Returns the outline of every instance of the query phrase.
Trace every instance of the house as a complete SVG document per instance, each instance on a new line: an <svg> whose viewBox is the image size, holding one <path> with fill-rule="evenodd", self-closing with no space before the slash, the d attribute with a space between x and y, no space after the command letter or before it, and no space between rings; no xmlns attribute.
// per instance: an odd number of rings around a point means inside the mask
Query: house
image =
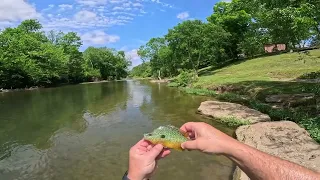
<svg viewBox="0 0 320 180"><path fill-rule="evenodd" d="M265 45L264 46L265 52L268 53L276 52L281 51L285 51L286 49L286 44L267 44Z"/></svg>

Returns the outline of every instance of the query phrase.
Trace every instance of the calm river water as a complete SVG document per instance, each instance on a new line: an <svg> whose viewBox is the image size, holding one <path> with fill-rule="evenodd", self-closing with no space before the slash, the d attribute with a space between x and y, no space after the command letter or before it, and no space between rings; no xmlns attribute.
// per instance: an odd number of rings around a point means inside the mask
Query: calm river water
<svg viewBox="0 0 320 180"><path fill-rule="evenodd" d="M144 133L149 132L161 125L171 124L179 127L187 121L204 121L231 135L232 130L194 113L201 102L210 98L187 95L173 88L169 88L164 85L152 84L142 81L123 81L105 83L68 86L57 88L5 93L0 94L0 180L111 180L120 179L127 169L128 153L129 148L142 138ZM158 171L153 179L158 180L168 179L187 180L201 179L208 180L229 179L233 170L233 164L226 158L221 156L205 155L198 152L174 152L168 157L160 161Z"/></svg>

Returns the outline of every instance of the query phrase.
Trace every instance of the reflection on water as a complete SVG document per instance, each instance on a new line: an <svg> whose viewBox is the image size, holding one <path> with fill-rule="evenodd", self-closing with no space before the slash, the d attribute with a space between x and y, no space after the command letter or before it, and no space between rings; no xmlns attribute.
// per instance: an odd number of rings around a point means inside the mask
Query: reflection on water
<svg viewBox="0 0 320 180"><path fill-rule="evenodd" d="M141 81L123 81L98 84L79 85L48 89L0 94L0 180L15 179L19 180L40 179L58 180L63 179L98 179L119 179L127 169L128 151L130 147L142 138L142 134L151 131L161 125L171 124L177 126L189 121L205 121L212 124L230 135L234 131L195 114L196 110L201 101L208 99L204 97L197 97L184 94L172 88L168 88L159 84L151 84ZM233 165L229 160L221 156L210 156L195 152L173 152L170 156L159 163L159 169L154 179L228 179L232 173Z"/></svg>

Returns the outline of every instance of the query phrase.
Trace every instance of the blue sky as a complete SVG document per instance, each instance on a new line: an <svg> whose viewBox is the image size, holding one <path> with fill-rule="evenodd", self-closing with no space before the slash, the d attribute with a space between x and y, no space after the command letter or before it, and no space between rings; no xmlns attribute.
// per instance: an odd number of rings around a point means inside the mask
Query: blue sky
<svg viewBox="0 0 320 180"><path fill-rule="evenodd" d="M140 64L141 61L136 52L139 47L147 42L151 37L159 37L165 35L170 27L171 28L183 20L192 19L198 19L205 20L212 12L212 7L218 0L214 1L210 0L177 0L173 1L165 0L27 0L0 0L0 28L15 26L24 19L37 18L43 25L45 31L54 30L60 30L65 32L74 31L80 35L83 41L82 51L89 46L99 47L104 46L126 51L127 56L132 60L134 66Z"/></svg>

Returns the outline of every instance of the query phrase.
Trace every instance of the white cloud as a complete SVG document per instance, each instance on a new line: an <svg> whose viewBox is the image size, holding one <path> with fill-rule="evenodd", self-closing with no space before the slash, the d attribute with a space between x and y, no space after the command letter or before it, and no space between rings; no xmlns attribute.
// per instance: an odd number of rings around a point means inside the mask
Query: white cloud
<svg viewBox="0 0 320 180"><path fill-rule="evenodd" d="M80 4L91 6L101 5L105 5L107 2L107 0L78 0L76 1Z"/></svg>
<svg viewBox="0 0 320 180"><path fill-rule="evenodd" d="M117 19L129 20L133 20L133 18L128 16L118 16Z"/></svg>
<svg viewBox="0 0 320 180"><path fill-rule="evenodd" d="M170 4L162 2L163 1L157 0L152 0L150 1L161 5L165 7L173 8L174 6Z"/></svg>
<svg viewBox="0 0 320 180"><path fill-rule="evenodd" d="M233 1L231 0L222 0L222 2L232 3L231 2Z"/></svg>
<svg viewBox="0 0 320 180"><path fill-rule="evenodd" d="M131 6L131 2L126 2L128 3L123 3L122 6L125 7L130 7Z"/></svg>
<svg viewBox="0 0 320 180"><path fill-rule="evenodd" d="M59 4L59 9L63 11L65 10L72 9L73 9L73 5L67 4L61 4L60 6Z"/></svg>
<svg viewBox="0 0 320 180"><path fill-rule="evenodd" d="M22 0L1 0L0 5L0 21L19 21L32 18L36 18L40 16L36 11L35 7L34 7L26 1Z"/></svg>
<svg viewBox="0 0 320 180"><path fill-rule="evenodd" d="M189 17L189 13L187 12L182 12L183 13L179 13L177 16L177 18L183 20L188 18Z"/></svg>
<svg viewBox="0 0 320 180"><path fill-rule="evenodd" d="M135 7L142 7L144 6L140 3L133 3L132 5Z"/></svg>
<svg viewBox="0 0 320 180"><path fill-rule="evenodd" d="M79 22L86 22L95 21L97 17L96 13L90 11L84 10L82 11L80 11L74 15L74 19Z"/></svg>
<svg viewBox="0 0 320 180"><path fill-rule="evenodd" d="M97 31L88 32L82 35L81 34L81 38L86 45L102 45L110 43L114 43L120 40L120 37L116 35L111 35L107 34L103 31L99 30L95 30Z"/></svg>
<svg viewBox="0 0 320 180"><path fill-rule="evenodd" d="M133 67L138 65L141 64L141 59L138 54L137 52L138 50L136 49L132 49L132 50L125 52L126 58L128 58L132 63L132 65Z"/></svg>
<svg viewBox="0 0 320 180"><path fill-rule="evenodd" d="M127 2L127 0L109 0L109 2L113 4L117 4Z"/></svg>
<svg viewBox="0 0 320 180"><path fill-rule="evenodd" d="M132 16L136 16L136 14L131 13L127 12L115 11L116 12L106 13L109 15L125 15Z"/></svg>
<svg viewBox="0 0 320 180"><path fill-rule="evenodd" d="M119 10L123 10L124 8L117 6L112 9L112 10L116 11Z"/></svg>

